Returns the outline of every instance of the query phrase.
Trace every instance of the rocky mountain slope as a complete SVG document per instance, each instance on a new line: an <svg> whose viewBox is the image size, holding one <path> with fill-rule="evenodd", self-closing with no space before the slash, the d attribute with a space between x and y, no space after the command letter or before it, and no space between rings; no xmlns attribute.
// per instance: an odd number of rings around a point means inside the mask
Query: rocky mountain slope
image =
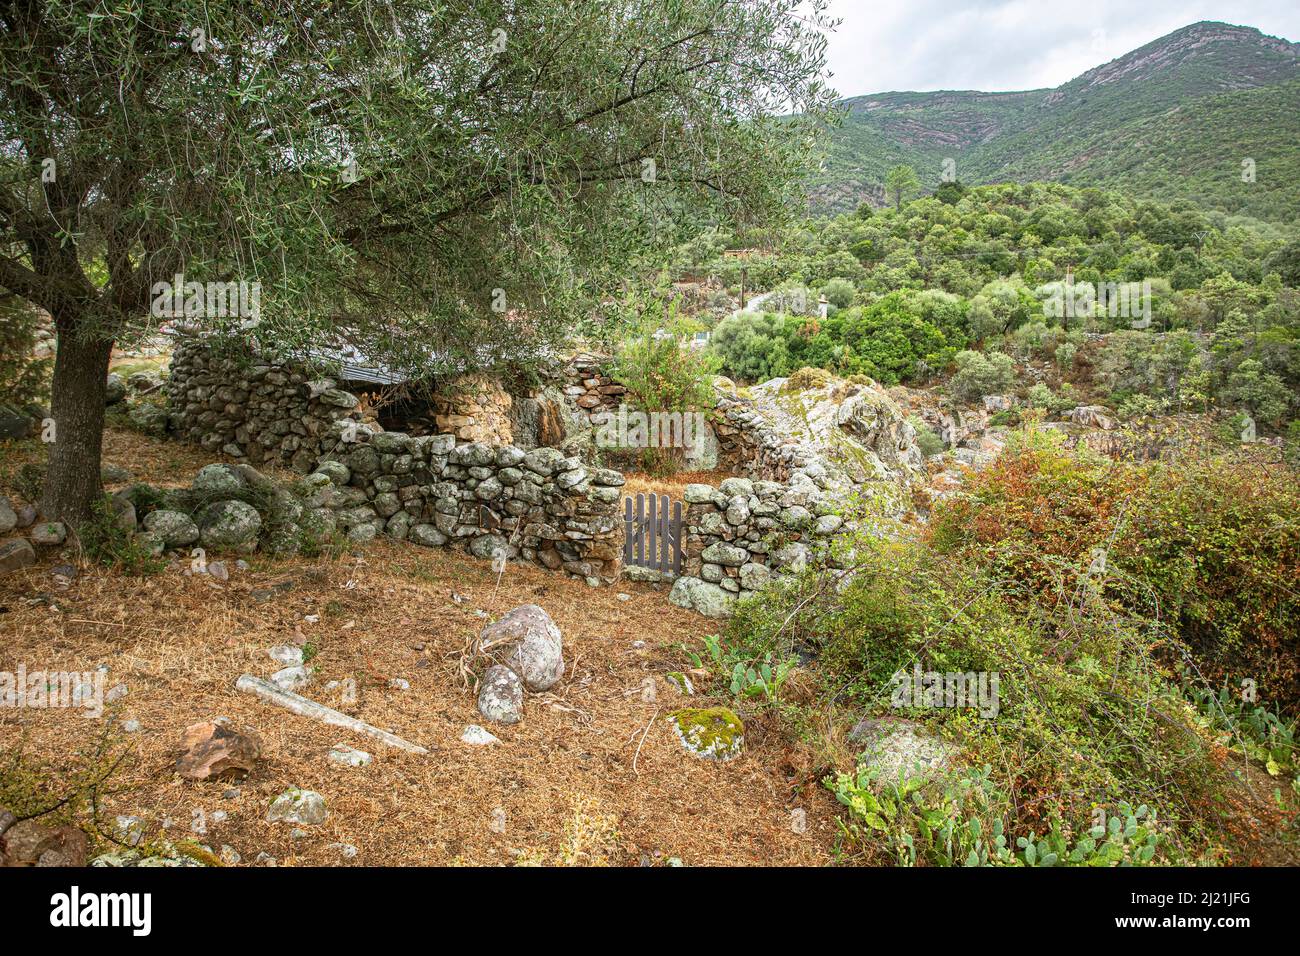
<svg viewBox="0 0 1300 956"><path fill-rule="evenodd" d="M1201 21L1089 71L1055 89L1000 93L961 91L884 93L847 99L844 126L829 133L825 163L810 189L817 207L841 212L864 200L880 204L884 198L879 188L889 167L899 162L913 164L927 190L941 182L945 160L952 160L957 179L968 184L1001 181L1055 180L1080 185L1124 186L1167 199L1184 196L1225 211L1281 220L1295 215L1297 200L1288 190L1300 163L1292 149L1300 124L1300 45L1245 27ZM1253 160L1254 182L1243 181L1243 160Z"/></svg>

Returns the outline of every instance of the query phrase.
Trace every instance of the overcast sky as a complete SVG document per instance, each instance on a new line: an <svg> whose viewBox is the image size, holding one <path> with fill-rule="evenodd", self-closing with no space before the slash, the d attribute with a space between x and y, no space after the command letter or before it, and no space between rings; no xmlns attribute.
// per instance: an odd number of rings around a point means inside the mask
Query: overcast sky
<svg viewBox="0 0 1300 956"><path fill-rule="evenodd" d="M831 0L831 14L844 21L829 41L828 52L832 86L845 96L901 90L967 90L1001 91L1052 87L1192 22L1211 20L1255 27L1267 34L1300 41L1300 1L1286 0L1047 0Z"/></svg>

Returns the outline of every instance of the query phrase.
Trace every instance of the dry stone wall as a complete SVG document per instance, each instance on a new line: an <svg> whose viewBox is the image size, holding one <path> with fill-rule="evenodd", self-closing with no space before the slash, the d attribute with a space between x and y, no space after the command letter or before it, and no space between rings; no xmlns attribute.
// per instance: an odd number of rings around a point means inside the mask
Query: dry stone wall
<svg viewBox="0 0 1300 956"><path fill-rule="evenodd" d="M329 478L320 503L333 509L341 530L354 540L365 540L381 533L424 546L457 548L484 559L503 553L587 579L589 583L612 582L620 571L622 528L620 509L622 474L604 469L590 469L553 448L525 449L481 443L455 444L454 434L414 437L395 432L374 432L365 424L353 431L337 424L326 441L328 446L315 473Z"/></svg>
<svg viewBox="0 0 1300 956"><path fill-rule="evenodd" d="M213 353L200 339L183 339L174 350L166 389L174 433L204 448L255 464L284 464L300 472L311 471L322 452L321 438L340 420L360 421L359 399L329 378L315 378L305 370L260 363L247 363Z"/></svg>
<svg viewBox="0 0 1300 956"><path fill-rule="evenodd" d="M496 377L481 372L461 377L450 383L446 389L433 397L434 421L438 432L455 434L459 440L503 445L516 444L513 429L513 399Z"/></svg>
<svg viewBox="0 0 1300 956"><path fill-rule="evenodd" d="M458 443L457 432L415 437L362 421L358 398L327 378L314 378L306 370L262 364L246 364L216 356L200 342L190 341L175 349L168 389L174 432L204 447L253 464L281 463L306 474L310 495L304 506L333 529L360 543L380 534L426 546L458 548L483 559L503 553L587 579L592 585L617 579L621 565L623 475L613 470L592 468L554 448L524 449L510 444L480 441Z"/></svg>
<svg viewBox="0 0 1300 956"><path fill-rule="evenodd" d="M741 478L726 478L718 487L702 484L689 484L683 494L688 506L684 521L684 574L675 582L669 599L674 603L713 617L728 614L732 603L766 587L776 575L800 571L809 563L835 561L834 539L845 530L836 499L800 473L789 483Z"/></svg>

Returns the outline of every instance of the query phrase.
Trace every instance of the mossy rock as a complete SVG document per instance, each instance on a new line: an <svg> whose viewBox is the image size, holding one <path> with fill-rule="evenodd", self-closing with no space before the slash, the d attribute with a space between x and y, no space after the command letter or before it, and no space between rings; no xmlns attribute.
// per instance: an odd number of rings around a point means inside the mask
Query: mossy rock
<svg viewBox="0 0 1300 956"><path fill-rule="evenodd" d="M739 756L743 749L743 722L732 710L722 707L706 708L688 708L675 711L668 715L668 719L673 725L684 748L695 757L726 762Z"/></svg>
<svg viewBox="0 0 1300 956"><path fill-rule="evenodd" d="M781 386L780 393L789 394L825 387L834 381L834 376L824 369L805 367L797 370L791 374Z"/></svg>

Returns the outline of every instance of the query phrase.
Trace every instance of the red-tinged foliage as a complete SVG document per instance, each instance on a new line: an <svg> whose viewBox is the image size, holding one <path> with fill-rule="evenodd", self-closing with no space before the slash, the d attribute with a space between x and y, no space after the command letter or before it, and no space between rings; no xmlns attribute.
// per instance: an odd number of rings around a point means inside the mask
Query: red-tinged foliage
<svg viewBox="0 0 1300 956"><path fill-rule="evenodd" d="M1293 717L1300 712L1300 490L1295 473L1281 466L1214 458L1144 464L1117 463L1032 438L1007 451L992 467L969 478L965 495L938 506L929 536L935 548L975 555L1021 583L1037 600L1054 603L1088 581L1104 586L1106 596L1168 626L1192 651L1204 675L1213 682L1254 680L1262 698ZM1105 570L1097 565L1097 549L1105 549Z"/></svg>

